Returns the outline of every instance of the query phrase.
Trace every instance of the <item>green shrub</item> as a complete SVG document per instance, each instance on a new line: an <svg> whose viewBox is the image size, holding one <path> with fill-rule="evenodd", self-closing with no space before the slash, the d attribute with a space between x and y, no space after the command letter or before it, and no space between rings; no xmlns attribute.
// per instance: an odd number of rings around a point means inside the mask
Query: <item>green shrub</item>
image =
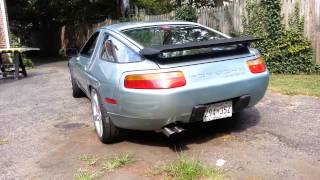
<svg viewBox="0 0 320 180"><path fill-rule="evenodd" d="M131 0L130 3L131 4L133 4L141 8L145 9L148 13L149 14L161 14L168 13L172 11L173 7L171 0Z"/></svg>
<svg viewBox="0 0 320 180"><path fill-rule="evenodd" d="M21 57L24 59L22 59L24 66L25 64L25 67L29 68L33 68L34 66L34 65L31 59L25 56Z"/></svg>
<svg viewBox="0 0 320 180"><path fill-rule="evenodd" d="M10 38L10 46L14 48L17 48L22 47L20 40L15 34L11 33L9 34Z"/></svg>
<svg viewBox="0 0 320 180"><path fill-rule="evenodd" d="M271 67L272 72L277 73L299 74L304 73L309 73L307 74L315 73L315 66L313 62L313 56L310 42L305 38L304 38L302 33L293 29L283 31L281 38L278 41L278 43L276 47L269 49L272 51L266 55L267 64Z"/></svg>
<svg viewBox="0 0 320 180"><path fill-rule="evenodd" d="M243 19L244 35L251 35L259 37L263 39L261 42L255 43L255 47L262 53L266 60L267 66L272 73L301 74L308 74L319 73L319 65L315 65L313 61L313 54L310 41L304 37L303 33L304 29L304 18L299 17L299 4L296 4L294 13L290 18L289 23L289 27L286 28L281 22L281 16L280 12L281 8L280 0L261 0L261 3L257 0L247 0L246 10L247 12Z"/></svg>
<svg viewBox="0 0 320 180"><path fill-rule="evenodd" d="M183 6L182 6L178 8L177 7L176 14L176 18L177 20L181 20L193 22L196 22L198 18L197 16L196 9L191 6L187 5Z"/></svg>

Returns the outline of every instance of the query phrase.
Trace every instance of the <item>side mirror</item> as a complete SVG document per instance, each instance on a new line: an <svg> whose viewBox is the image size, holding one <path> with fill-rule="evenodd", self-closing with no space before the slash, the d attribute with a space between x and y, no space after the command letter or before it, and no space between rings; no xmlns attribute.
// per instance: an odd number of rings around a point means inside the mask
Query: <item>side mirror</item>
<svg viewBox="0 0 320 180"><path fill-rule="evenodd" d="M66 57L71 58L72 57L76 57L78 55L79 51L75 48L67 48L65 52Z"/></svg>

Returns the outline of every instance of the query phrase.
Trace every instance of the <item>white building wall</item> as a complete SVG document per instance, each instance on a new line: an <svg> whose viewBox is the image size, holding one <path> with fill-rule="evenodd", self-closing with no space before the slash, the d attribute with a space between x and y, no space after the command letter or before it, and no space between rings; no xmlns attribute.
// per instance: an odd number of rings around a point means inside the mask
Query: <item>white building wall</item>
<svg viewBox="0 0 320 180"><path fill-rule="evenodd" d="M10 47L9 34L8 20L7 13L6 9L5 0L0 0L0 48L8 48Z"/></svg>

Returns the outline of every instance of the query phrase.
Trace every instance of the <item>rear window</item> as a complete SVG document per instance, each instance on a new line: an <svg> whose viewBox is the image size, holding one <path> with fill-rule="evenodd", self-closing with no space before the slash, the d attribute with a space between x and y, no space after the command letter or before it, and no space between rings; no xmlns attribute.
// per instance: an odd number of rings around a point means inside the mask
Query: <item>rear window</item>
<svg viewBox="0 0 320 180"><path fill-rule="evenodd" d="M221 35L215 32L209 30L200 26L192 25L162 25L158 26L154 26L124 30L123 33L131 38L140 44L145 47L159 46L164 45L171 45L188 43L193 42L198 42L226 38Z"/></svg>
<svg viewBox="0 0 320 180"><path fill-rule="evenodd" d="M158 25L160 26L155 26L139 28L132 29L121 31L126 35L145 47L150 47L168 45L175 45L196 42L200 42L204 41L224 39L227 38L215 32L200 26L194 25ZM232 45L230 46L213 47L205 48L199 48L186 50L182 50L170 52L164 52L159 54L158 58L164 59L173 58L177 58L181 57L190 56L204 55L205 57L215 55L225 54L227 51L229 55L236 54L239 47L238 45Z"/></svg>

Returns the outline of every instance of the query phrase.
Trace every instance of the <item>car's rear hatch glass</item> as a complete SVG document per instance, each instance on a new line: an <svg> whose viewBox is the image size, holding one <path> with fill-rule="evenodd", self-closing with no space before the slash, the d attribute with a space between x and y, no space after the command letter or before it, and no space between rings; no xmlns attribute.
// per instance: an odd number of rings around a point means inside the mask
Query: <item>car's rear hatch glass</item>
<svg viewBox="0 0 320 180"><path fill-rule="evenodd" d="M204 28L200 26L192 25L160 25L158 26L150 26L138 28L123 30L122 32L143 46L148 47L164 45L171 45L187 43L191 42L195 42L206 41L216 39L221 39L226 38L221 35L217 33Z"/></svg>
<svg viewBox="0 0 320 180"><path fill-rule="evenodd" d="M222 40L227 38L218 33L200 26L194 25L159 25L157 26L150 26L138 28L123 30L122 33L129 37L144 47L151 47L172 46L190 43L204 42L216 40ZM161 64L176 63L182 61L192 61L211 58L210 59L216 58L227 57L238 55L250 55L248 47L241 44L233 44L231 45L217 46L211 47L188 49L182 49L170 51L169 52L165 51L160 53L156 56L150 57L147 59L156 60Z"/></svg>

